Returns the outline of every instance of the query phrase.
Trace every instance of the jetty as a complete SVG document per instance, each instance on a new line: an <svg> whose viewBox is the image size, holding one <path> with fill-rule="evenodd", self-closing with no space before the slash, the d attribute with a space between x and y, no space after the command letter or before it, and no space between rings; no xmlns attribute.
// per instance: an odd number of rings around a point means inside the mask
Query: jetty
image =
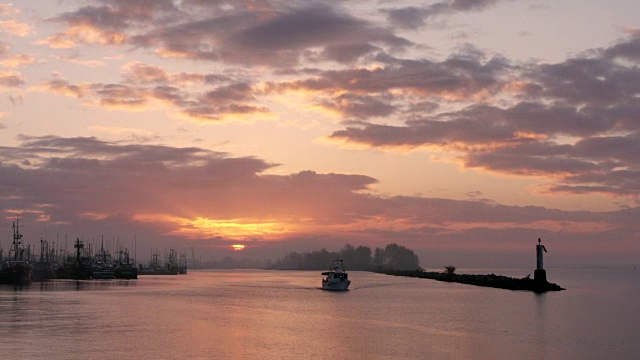
<svg viewBox="0 0 640 360"><path fill-rule="evenodd" d="M536 267L533 280L529 275L523 278L516 278L492 274L485 275L469 274L455 274L455 267L447 266L444 272L425 271L421 269L412 271L400 270L380 270L375 272L377 272L389 275L424 278L440 281L451 282L480 286L512 290L519 290L532 291L538 293L542 293L550 291L560 291L565 289L558 285L547 281L546 271L543 265L543 253L547 252L546 247L541 244L541 240L539 237L536 246Z"/></svg>
<svg viewBox="0 0 640 360"><path fill-rule="evenodd" d="M488 287L512 290L521 290L532 291L538 293L543 293L549 291L560 291L565 289L556 284L547 282L538 282L530 277L516 278L492 274L483 275L475 274L454 274L443 272L427 271L417 270L413 271L401 270L383 270L379 272L384 274L398 276L412 277L430 279L439 281L460 283L478 286Z"/></svg>

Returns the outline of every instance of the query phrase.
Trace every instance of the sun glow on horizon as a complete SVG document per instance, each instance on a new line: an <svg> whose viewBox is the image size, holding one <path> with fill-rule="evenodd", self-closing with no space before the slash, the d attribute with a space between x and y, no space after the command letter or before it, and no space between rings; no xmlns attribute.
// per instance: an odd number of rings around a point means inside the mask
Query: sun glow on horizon
<svg viewBox="0 0 640 360"><path fill-rule="evenodd" d="M170 234L177 234L191 238L197 238L205 236L222 236L228 239L242 240L249 236L258 236L266 239L283 235L291 232L295 226L291 224L283 223L276 220L240 219L213 219L198 217L194 219L190 219L161 214L138 214L133 217L136 221L149 222L156 222L161 223L172 224L177 227L169 231Z"/></svg>
<svg viewBox="0 0 640 360"><path fill-rule="evenodd" d="M231 248L235 251L241 251L245 249L245 245L239 244L233 244L235 245L231 245Z"/></svg>

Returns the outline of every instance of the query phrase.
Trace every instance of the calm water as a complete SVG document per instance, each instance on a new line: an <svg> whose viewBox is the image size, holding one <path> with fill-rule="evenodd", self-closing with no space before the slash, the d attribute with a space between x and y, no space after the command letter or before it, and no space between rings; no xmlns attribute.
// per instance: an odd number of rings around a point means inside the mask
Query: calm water
<svg viewBox="0 0 640 360"><path fill-rule="evenodd" d="M192 271L186 276L145 276L129 281L56 281L34 284L22 290L0 285L0 358L24 359L640 359L640 270L619 269L548 269L548 279L570 290L540 295L532 293L485 288L420 279L394 277L364 272L350 272L353 289L342 294L319 290L320 272L270 271ZM467 269L459 272L490 273L521 277L530 272L526 269Z"/></svg>

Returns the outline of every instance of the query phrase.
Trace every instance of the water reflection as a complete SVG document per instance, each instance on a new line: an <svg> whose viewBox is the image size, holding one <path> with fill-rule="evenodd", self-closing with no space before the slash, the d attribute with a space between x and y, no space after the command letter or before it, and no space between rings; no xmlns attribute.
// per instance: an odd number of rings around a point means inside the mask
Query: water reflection
<svg viewBox="0 0 640 360"><path fill-rule="evenodd" d="M535 343L534 354L537 354L536 359L543 359L548 358L544 355L547 353L547 347L548 325L547 313L545 304L547 295L546 293L538 293L534 295L535 299L535 314L534 318L535 336L531 341Z"/></svg>
<svg viewBox="0 0 640 360"><path fill-rule="evenodd" d="M319 272L231 271L192 271L187 276L165 277L142 277L136 280L70 281L51 281L20 288L0 286L0 349L15 358L56 360L76 357L80 348L85 358L118 359L124 358L193 359L229 358L312 359L338 358L373 359L469 358L484 359L515 359L608 358L628 358L640 352L638 317L624 316L625 310L634 309L640 297L637 288L637 277L631 278L624 297L598 296L601 291L569 291L538 295L531 293L478 287L420 279L411 279L361 272L350 273L354 287L348 292L328 292L320 290ZM559 283L570 284L556 272Z"/></svg>
<svg viewBox="0 0 640 360"><path fill-rule="evenodd" d="M85 290L105 290L113 288L124 288L137 286L137 280L48 280L50 281L38 282L33 282L28 285L0 285L0 292L21 292L44 291L65 291L74 290L78 291Z"/></svg>

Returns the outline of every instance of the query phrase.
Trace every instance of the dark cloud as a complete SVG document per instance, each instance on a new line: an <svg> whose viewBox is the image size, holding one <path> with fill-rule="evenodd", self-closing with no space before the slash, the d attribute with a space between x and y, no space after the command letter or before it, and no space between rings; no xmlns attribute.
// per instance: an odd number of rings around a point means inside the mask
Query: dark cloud
<svg viewBox="0 0 640 360"><path fill-rule="evenodd" d="M152 66L147 64L141 63L134 63L129 65L125 74L123 74L125 81L134 83L138 84L157 83L164 83L169 81L169 74L163 69L157 66Z"/></svg>
<svg viewBox="0 0 640 360"><path fill-rule="evenodd" d="M328 241L339 239L347 229L351 237L371 246L380 246L393 241L421 247L427 242L469 241L467 247L473 247L479 233L490 239L512 240L543 235L575 240L596 234L603 238L617 239L638 231L638 208L610 212L564 211L532 206L507 206L488 201L468 201L404 196L382 197L364 193L376 180L364 175L327 174L305 171L286 175L269 175L264 172L277 165L252 157L232 157L227 154L195 147L180 148L161 145L121 143L91 138L33 137L21 136L19 147L0 147L0 189L4 222L15 212L21 212L28 226L24 231L30 239L39 238L40 222L46 220L46 233L66 233L72 236L125 236L138 233L138 250L153 247L169 239L217 239L221 244L238 236L228 232L229 222L245 220L266 228L277 222L276 234L251 235L256 245L266 240L295 241L300 238L321 236Z"/></svg>
<svg viewBox="0 0 640 360"><path fill-rule="evenodd" d="M605 54L607 57L614 58L618 58L625 59L633 61L640 61L640 31L636 30L631 32L630 31L631 39L626 41L622 41L615 45L605 50Z"/></svg>
<svg viewBox="0 0 640 360"><path fill-rule="evenodd" d="M416 29L421 27L428 23L432 18L445 15L450 15L459 12L476 12L484 10L500 2L502 0L452 0L450 1L443 1L420 7L414 6L401 8L387 9L382 10L383 13L386 13L388 22L396 27L411 29Z"/></svg>
<svg viewBox="0 0 640 360"><path fill-rule="evenodd" d="M415 148L425 146L434 146L457 152L464 165L501 173L529 176L546 176L551 181L547 190L577 193L604 193L617 196L626 196L638 199L638 182L634 177L640 170L640 120L640 72L633 63L613 61L610 57L621 49L633 48L637 38L633 37L607 49L591 52L589 56L572 58L557 64L542 64L523 67L502 67L503 71L485 71L479 62L466 59L451 59L438 65L446 68L452 64L467 71L468 76L461 76L462 71L452 72L453 85L464 79L473 84L481 84L476 91L491 88L494 92L493 97L514 92L522 101L503 107L481 103L446 112L420 116L414 113L407 117L404 126L361 123L352 125L331 135L333 139L385 148ZM432 92L445 98L454 92L455 87L434 87L440 92ZM463 98L470 98L469 87L460 86L459 94ZM506 74L516 78L512 84L501 83ZM316 80L306 83L309 89L322 83ZM351 81L343 86L350 90L359 81ZM362 94L378 91L373 86L367 90L361 89ZM434 88L423 86L423 93Z"/></svg>
<svg viewBox="0 0 640 360"><path fill-rule="evenodd" d="M636 94L640 93L640 74L636 68L617 64L603 57L583 58L570 59L562 63L536 66L531 72L524 74L525 78L531 79L535 85L535 91L530 95L537 96L542 96L554 99L563 100L575 105L589 104L594 105L608 105L621 102L631 98Z"/></svg>
<svg viewBox="0 0 640 360"><path fill-rule="evenodd" d="M494 58L488 61L482 61L480 53L470 55L466 53L454 56L441 62L435 62L427 60L401 60L385 57L386 66L373 69L350 69L338 71L334 70L316 73L313 77L293 81L271 82L267 84L266 92L284 92L292 90L305 90L319 93L323 96L336 93L331 101L323 100L319 101L320 105L340 112L346 116L354 116L359 118L389 116L397 110L416 111L420 105L422 109L434 109L438 106L433 102L424 99L436 99L467 101L477 95L498 93L507 82L504 78L512 68L504 58ZM394 97L403 102L405 109L399 109L391 102ZM400 95L391 96L390 91Z"/></svg>
<svg viewBox="0 0 640 360"><path fill-rule="evenodd" d="M137 1L133 2L124 0L97 0L95 5L91 5L78 9L77 11L64 13L49 20L49 21L66 23L72 26L87 26L108 31L120 32L132 26L137 27L141 27L152 24L154 20L167 22L167 14L178 13L178 9L174 5L172 0Z"/></svg>
<svg viewBox="0 0 640 360"><path fill-rule="evenodd" d="M328 5L302 5L274 8L267 2L261 6L251 3L237 3L229 9L229 4L189 2L175 3L167 0L159 2L104 1L100 6L89 6L54 17L51 21L67 24L67 30L49 38L50 46L67 47L81 43L126 44L133 46L154 49L163 56L170 57L174 56L244 65L266 65L277 68L297 65L303 59L331 60L337 62L351 62L362 56L380 51L382 47L398 50L411 45L409 41L395 35L388 29L376 26ZM83 27L99 34L99 38L83 36Z"/></svg>
<svg viewBox="0 0 640 360"><path fill-rule="evenodd" d="M348 94L342 94L327 102L321 103L323 107L333 111L335 111L346 118L356 118L361 119L375 117L385 117L390 115L395 112L395 107L389 104L390 99L382 97L363 96Z"/></svg>
<svg viewBox="0 0 640 360"><path fill-rule="evenodd" d="M404 8L383 10L387 15L387 19L391 25L402 28L413 29L420 28L425 24L426 20L431 14L427 8L411 7L406 7Z"/></svg>
<svg viewBox="0 0 640 360"><path fill-rule="evenodd" d="M0 72L0 86L5 87L19 87L23 85L24 81L20 75Z"/></svg>
<svg viewBox="0 0 640 360"><path fill-rule="evenodd" d="M411 45L407 40L397 37L388 30L376 27L364 21L338 12L328 6L318 6L299 9L289 12L278 13L265 19L256 19L235 31L227 27L217 40L221 42L219 47L213 46L210 52L199 51L190 53L190 56L198 58L215 59L247 65L269 65L275 67L296 66L303 56L313 58L308 52L315 48L322 49L319 54L329 60L350 62L359 57L378 50L380 45L396 48L401 48ZM203 41L212 41L208 37L220 31L212 29L210 24L203 22L202 27L213 31L198 36ZM235 24L239 22L233 19ZM199 29L195 28L196 33Z"/></svg>
<svg viewBox="0 0 640 360"><path fill-rule="evenodd" d="M178 148L156 145L121 144L92 138L30 137L23 136L19 147L0 147L0 176L3 194L16 194L15 202L6 203L6 208L35 208L42 204L56 204L47 213L56 222L76 221L80 213L97 213L129 218L145 213L159 213L174 217L188 217L195 220L194 215L214 219L255 218L264 221L274 218L304 217L333 218L355 211L349 200L361 197L354 192L365 189L376 180L358 175L322 174L308 171L286 176L263 175L262 173L276 165L251 157L236 158L199 148Z"/></svg>
<svg viewBox="0 0 640 360"><path fill-rule="evenodd" d="M396 88L406 88L425 95L447 95L468 97L483 91L493 91L501 86L501 74L508 69L508 65L497 59L484 63L476 59L472 59L452 57L442 62L416 61L403 61L397 66L391 67L388 74L381 74L383 78L388 75L391 85Z"/></svg>
<svg viewBox="0 0 640 360"><path fill-rule="evenodd" d="M124 110L132 110L152 107L156 101L175 109L179 113L196 121L213 122L223 121L231 116L241 115L266 114L270 113L269 109L264 106L258 104L252 84L244 82L234 82L229 78L222 76L181 73L169 73L159 67L138 63L126 65L123 74L123 82L110 84L94 83L71 84L62 79L51 80L41 86L44 90L63 95L81 98L88 102L108 108L116 108ZM204 86L215 84L226 83L203 93L181 86L191 82Z"/></svg>
<svg viewBox="0 0 640 360"><path fill-rule="evenodd" d="M501 0L453 0L449 2L451 8L460 11L474 11L483 10L499 2Z"/></svg>

